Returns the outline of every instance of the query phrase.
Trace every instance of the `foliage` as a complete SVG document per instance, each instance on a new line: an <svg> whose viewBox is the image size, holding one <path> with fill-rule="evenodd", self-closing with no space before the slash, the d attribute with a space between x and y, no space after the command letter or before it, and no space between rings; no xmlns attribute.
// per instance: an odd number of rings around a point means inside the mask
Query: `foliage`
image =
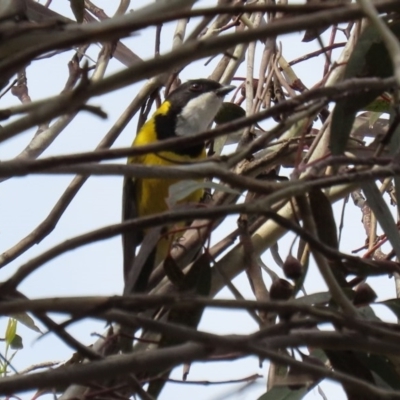
<svg viewBox="0 0 400 400"><path fill-rule="evenodd" d="M8 274L0 284L0 313L9 320L5 335L5 353L0 364L0 395L17 396L28 390L61 393L61 399L137 396L145 400L162 397L174 367L184 364L182 386L189 377L191 362L227 361L231 378L238 358L258 357L267 380L241 370L241 378L224 380L217 376L204 383L245 384L244 390L263 382L258 400L303 399L317 388L322 394L326 378L340 384L348 399L400 399L399 324L387 321L378 310L387 308L399 319L400 256L398 210L399 160L399 29L397 0L383 2L371 10L385 22L379 25L369 12L367 0L350 5L347 1L276 4L228 0L212 2L206 7L187 0L149 1L147 6L129 11L130 1L122 0L112 17L91 1L70 1L70 18L57 12L56 4L26 0L0 3L0 85L2 92L0 143L4 146L17 139L27 147L16 157L5 157L0 164L0 181L5 186L23 175L25 183L37 174L75 176L41 224L27 234L21 227L18 241L0 255L0 265ZM129 282L118 290L122 296L67 296L30 298L23 285L49 261L66 266L65 253L134 230L153 230L156 243L165 234L162 225L178 236L166 259L154 268L145 293L130 293ZM164 177L181 180L171 187L167 213L113 223L85 233L82 229L73 237L65 236L59 244L43 240L57 238L55 229L88 179L100 175L102 182L108 177ZM141 148L111 148L135 116L140 129L152 110L183 80L187 70L225 84L234 83L238 86L217 115L213 129L190 137L176 137ZM10 348L24 350L16 320L36 334L46 331L74 350L70 360L58 368L37 359L38 368L47 368L34 376L14 373ZM195 140L206 143L209 159L196 165L158 166L125 165L117 160L133 155L179 149ZM82 143L96 122L104 129L109 113L112 126L98 145L83 153L72 149L50 157L44 154L62 134L74 135L69 124L83 115L91 122L76 142ZM68 77L49 96L31 99L29 74L34 64L60 60L68 54ZM202 316L216 307L227 315L233 310L243 310L257 325L255 332L239 334L241 326L229 336L201 329ZM87 346L69 331L70 324L93 319L107 323L107 330ZM305 30L305 41L313 41L315 50L289 62L283 35ZM98 104L98 100L129 86L134 99L117 119L111 112L111 103ZM130 38L151 42L149 32L156 34L151 59L142 59ZM201 205L179 207L178 202L199 188L206 193ZM105 268L122 273L117 246ZM312 68L312 83L297 74L296 68L306 61ZM246 277L251 294L232 280L241 274ZM342 238L357 235L358 251ZM232 300L215 298L223 288L230 291ZM73 223L80 228L91 207ZM377 275L395 295L379 288ZM54 191L37 190L48 202ZM45 89L47 77L44 73L36 78ZM106 72L112 62L118 63L118 72ZM91 263L98 265L95 250L91 250ZM56 323L53 313L61 314L65 320ZM289 41L292 47L300 37L293 35ZM208 60L209 66L202 66L197 60ZM53 286L65 289L61 279ZM31 255L35 244L40 255ZM51 348L56 359L60 348ZM344 204L340 213L334 202ZM21 134L29 129L33 137Z"/></svg>

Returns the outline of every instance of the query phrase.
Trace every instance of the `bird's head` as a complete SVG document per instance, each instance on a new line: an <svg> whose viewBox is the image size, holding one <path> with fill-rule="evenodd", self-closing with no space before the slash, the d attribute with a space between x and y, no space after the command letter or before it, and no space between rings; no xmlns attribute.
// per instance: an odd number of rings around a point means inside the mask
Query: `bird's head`
<svg viewBox="0 0 400 400"><path fill-rule="evenodd" d="M194 135L207 129L214 119L222 104L224 96L236 87L229 85L222 85L214 80L206 79L197 79L186 82L170 93L161 107L164 111L155 116L157 131L161 136L159 139L175 136L185 136Z"/></svg>

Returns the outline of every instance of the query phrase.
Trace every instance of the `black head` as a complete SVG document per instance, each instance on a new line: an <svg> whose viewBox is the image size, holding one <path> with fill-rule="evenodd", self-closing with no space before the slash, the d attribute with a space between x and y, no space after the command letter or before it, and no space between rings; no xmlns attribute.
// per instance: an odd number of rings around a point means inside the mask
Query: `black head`
<svg viewBox="0 0 400 400"><path fill-rule="evenodd" d="M194 80L190 80L184 83L168 95L166 100L170 101L174 108L182 110L189 102L191 100L201 95L209 92L213 92L219 97L223 98L225 94L229 93L234 87L232 86L225 86L216 81L208 79L198 79Z"/></svg>
<svg viewBox="0 0 400 400"><path fill-rule="evenodd" d="M194 135L207 129L217 113L222 103L224 96L232 90L235 86L225 86L215 81L207 79L197 79L188 81L169 94L165 101L171 104L167 113L157 115L155 118L157 134L159 140L176 136L187 136ZM187 148L175 150L179 153L192 155L194 157L200 154L205 145L199 144Z"/></svg>

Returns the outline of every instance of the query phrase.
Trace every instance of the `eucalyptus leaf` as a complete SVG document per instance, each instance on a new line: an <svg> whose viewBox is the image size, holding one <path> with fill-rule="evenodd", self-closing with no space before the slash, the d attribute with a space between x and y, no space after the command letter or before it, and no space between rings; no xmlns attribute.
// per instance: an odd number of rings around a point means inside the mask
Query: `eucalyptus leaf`
<svg viewBox="0 0 400 400"><path fill-rule="evenodd" d="M23 349L23 342L22 337L16 334L13 339L10 343L10 348L14 350L19 350Z"/></svg>
<svg viewBox="0 0 400 400"><path fill-rule="evenodd" d="M82 23L83 22L84 14L85 4L84 0L70 0L71 9L78 23Z"/></svg>
<svg viewBox="0 0 400 400"><path fill-rule="evenodd" d="M230 102L223 102L223 103L217 114L214 119L214 121L217 125L231 122L235 120L246 116L246 113L244 109L238 105L234 103Z"/></svg>
<svg viewBox="0 0 400 400"><path fill-rule="evenodd" d="M391 101L385 98L385 97L380 96L376 99L364 108L366 109L364 110L379 114L377 115L377 120L381 114L384 113L389 113L390 111L391 105Z"/></svg>
<svg viewBox="0 0 400 400"><path fill-rule="evenodd" d="M346 66L344 75L344 79L350 79L356 77L374 77L387 78L393 74L393 68L391 59L377 29L370 24L361 35ZM345 98L338 101L333 111L332 118L330 141L330 147L332 154L337 155L343 153L346 147L357 112L365 109L383 92L378 90L372 90L365 92L361 92L354 94L350 94ZM387 25L396 36L400 38L400 22L396 20Z"/></svg>
<svg viewBox="0 0 400 400"><path fill-rule="evenodd" d="M237 190L215 182L206 181L188 180L183 180L175 183L169 187L169 196L167 200L168 206L172 207L182 200L188 197L189 195L198 190L211 189L236 195L240 194L241 192Z"/></svg>
<svg viewBox="0 0 400 400"><path fill-rule="evenodd" d="M387 204L383 199L381 193L374 182L362 182L361 187L366 197L369 206L375 214L376 218L386 235L395 252L397 257L400 258L400 237L397 226Z"/></svg>
<svg viewBox="0 0 400 400"><path fill-rule="evenodd" d="M8 321L5 334L5 340L8 346L9 345L10 345L14 339L14 338L16 335L17 327L17 323L16 319L12 318L9 318Z"/></svg>
<svg viewBox="0 0 400 400"><path fill-rule="evenodd" d="M40 329L37 326L32 318L26 313L15 313L17 314L12 314L11 317L15 319L22 324L35 332L40 333L42 333Z"/></svg>
<svg viewBox="0 0 400 400"><path fill-rule="evenodd" d="M369 123L370 127L373 127L376 122L378 121L382 114L382 112L377 112L373 111L375 112L370 112Z"/></svg>
<svg viewBox="0 0 400 400"><path fill-rule="evenodd" d="M231 122L235 120L246 116L246 112L243 108L236 104L231 102L224 102L218 112L213 121L218 125ZM236 143L241 139L243 129L238 132L231 132L228 134L220 136L214 139L213 149L215 154L220 155L224 147L228 143Z"/></svg>
<svg viewBox="0 0 400 400"><path fill-rule="evenodd" d="M395 314L398 319L400 319L400 299L398 298L393 298L395 299L391 299L377 303L380 304L384 305L387 307Z"/></svg>
<svg viewBox="0 0 400 400"><path fill-rule="evenodd" d="M315 293L298 298L297 297L294 301L301 304L309 305L320 304L324 304L328 303L331 299L331 294L328 292L318 292L320 293Z"/></svg>
<svg viewBox="0 0 400 400"><path fill-rule="evenodd" d="M389 146L388 144L390 154L396 158L398 158L397 154L400 152L400 124L398 124L395 128L390 139ZM400 203L400 177L397 175L394 176L395 193L398 211L399 211ZM390 125L394 122L396 115L394 110L392 109L390 117Z"/></svg>
<svg viewBox="0 0 400 400"><path fill-rule="evenodd" d="M383 380L387 384L393 389L400 390L400 380L395 367L391 361L387 358L383 356L379 355L371 354L359 353L358 356L362 362Z"/></svg>
<svg viewBox="0 0 400 400"><path fill-rule="evenodd" d="M302 400L307 393L307 389L303 388L295 390L291 390L291 389L285 386L279 387L281 386L276 386L258 398L258 400Z"/></svg>
<svg viewBox="0 0 400 400"><path fill-rule="evenodd" d="M361 307L358 307L358 311L360 315L361 316L365 319L371 321L378 322L382 322L382 320L376 316L376 315L373 309L369 306L365 306Z"/></svg>

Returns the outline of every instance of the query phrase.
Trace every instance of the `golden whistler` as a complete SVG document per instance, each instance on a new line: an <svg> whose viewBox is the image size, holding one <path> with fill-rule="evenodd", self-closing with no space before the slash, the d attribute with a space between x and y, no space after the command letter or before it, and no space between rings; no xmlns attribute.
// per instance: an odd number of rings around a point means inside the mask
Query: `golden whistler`
<svg viewBox="0 0 400 400"><path fill-rule="evenodd" d="M186 82L172 92L139 131L132 146L142 146L170 138L191 136L206 130L214 119L223 101L224 96L232 90L235 86L225 86L215 81L206 79L199 79ZM127 178L124 182L123 205L123 220L147 216L164 212L168 210L167 200L170 186L176 183L176 179L153 178L149 179L137 179ZM167 256L172 239L163 238L159 240L157 246L151 251L137 271L133 270L136 247L143 242L147 232L134 229L123 234L124 278L128 280L128 274L135 274L133 289L136 293L145 291L152 269L157 265ZM159 166L169 166L201 160L206 158L205 143L199 143L171 150L130 157L127 164L135 164ZM203 194L203 190L196 190L180 201L180 204L199 202Z"/></svg>

